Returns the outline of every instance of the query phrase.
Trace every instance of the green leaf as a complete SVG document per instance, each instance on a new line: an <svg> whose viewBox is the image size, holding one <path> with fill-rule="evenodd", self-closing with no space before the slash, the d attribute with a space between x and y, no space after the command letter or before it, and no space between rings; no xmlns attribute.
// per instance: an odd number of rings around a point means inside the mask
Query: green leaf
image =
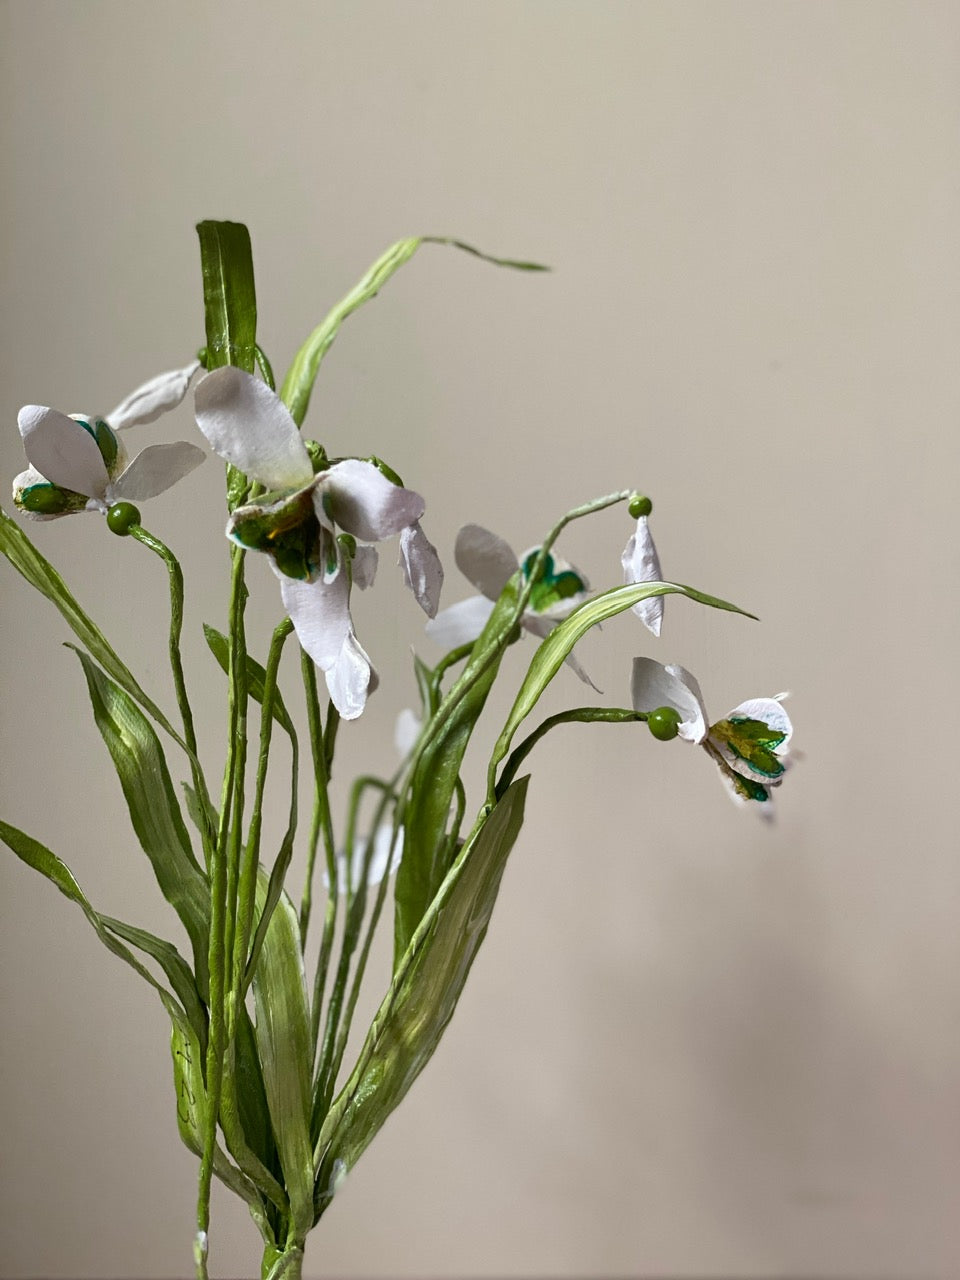
<svg viewBox="0 0 960 1280"><path fill-rule="evenodd" d="M439 237L426 236L408 238L396 242L377 259L359 282L329 313L321 323L308 337L295 356L282 385L280 396L298 425L303 423L320 363L336 337L344 320L366 302L372 299L396 271L412 258L422 244L427 243L449 245L495 265L530 271L543 271L549 269L534 263L494 257L458 240Z"/></svg>
<svg viewBox="0 0 960 1280"><path fill-rule="evenodd" d="M406 803L403 810L404 852L396 878L394 969L406 950L415 931L449 869L452 852L445 837L458 776L465 750L499 668L500 659L514 628L520 576L516 575L504 590L474 648L463 672L448 692L423 735L414 758Z"/></svg>
<svg viewBox="0 0 960 1280"><path fill-rule="evenodd" d="M429 1060L452 1016L474 958L484 938L495 903L504 867L522 825L528 777L517 780L493 809L475 826L414 936L389 989L375 1017L352 1074L327 1115L318 1140L317 1217L327 1208L339 1177L353 1168L359 1157Z"/></svg>
<svg viewBox="0 0 960 1280"><path fill-rule="evenodd" d="M676 593L702 604L755 619L753 615L730 603L683 585L664 582L627 584L609 590L585 602L549 633L537 649L491 758L488 776L488 801L495 796L495 770L508 753L515 731L531 711L576 644L590 628L650 597Z"/></svg>
<svg viewBox="0 0 960 1280"><path fill-rule="evenodd" d="M295 1239L302 1241L313 1224L313 1156L310 1139L312 1045L298 918L287 894L282 895L271 917L253 981L256 1018L255 1035L268 1107L290 1204L291 1226ZM261 872L258 884L258 900L262 909L266 896L267 876Z"/></svg>
<svg viewBox="0 0 960 1280"><path fill-rule="evenodd" d="M207 877L195 859L157 735L131 698L102 672L86 654L75 649L82 663L98 729L109 751L122 786L134 830L151 864L161 892L178 914L192 944L196 977L201 994L205 996L208 986L208 940L210 901Z"/></svg>
<svg viewBox="0 0 960 1280"><path fill-rule="evenodd" d="M203 624L204 633L209 649L224 672L229 673L229 638L207 624ZM247 654L246 662L247 693L259 704L263 703L266 675L265 668ZM285 707L280 691L276 689L273 696L273 716L280 726L292 737L296 733L292 721Z"/></svg>
<svg viewBox="0 0 960 1280"><path fill-rule="evenodd" d="M58 573L42 555L19 526L0 510L0 550L19 573L37 590L54 604L79 640L111 678L150 714L153 718L179 745L184 746L183 740L157 706L142 689L132 674L115 652L100 630L90 619L75 599Z"/></svg>
<svg viewBox="0 0 960 1280"><path fill-rule="evenodd" d="M201 256L204 296L206 343L206 368L210 370L231 364L253 374L256 361L256 331L257 311L251 243L248 230L243 224L225 221L202 221L197 226Z"/></svg>
<svg viewBox="0 0 960 1280"><path fill-rule="evenodd" d="M101 916L102 923L113 934L136 947L156 961L163 970L186 1015L189 1022L201 1045L206 1046L207 1030L206 1012L199 995L193 973L174 945L145 931L108 916Z"/></svg>

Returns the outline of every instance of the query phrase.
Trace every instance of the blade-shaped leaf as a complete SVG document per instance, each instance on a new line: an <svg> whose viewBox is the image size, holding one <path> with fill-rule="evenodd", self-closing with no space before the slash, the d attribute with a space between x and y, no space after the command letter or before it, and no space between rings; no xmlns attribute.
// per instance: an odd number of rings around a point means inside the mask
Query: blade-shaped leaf
<svg viewBox="0 0 960 1280"><path fill-rule="evenodd" d="M253 374L256 360L256 328L257 310L250 236L245 224L231 222L207 220L196 225L200 244L204 296L206 341L206 368L210 370L232 364Z"/></svg>
<svg viewBox="0 0 960 1280"><path fill-rule="evenodd" d="M226 674L229 670L229 638L206 623L203 629L208 646L218 664ZM246 660L247 694L262 706L266 674L265 668L248 654ZM278 687L273 694L273 717L290 736L295 736L295 730Z"/></svg>
<svg viewBox="0 0 960 1280"><path fill-rule="evenodd" d="M452 1016L474 958L484 938L495 903L504 867L522 824L528 777L516 780L484 820L474 828L414 936L371 1027L352 1075L329 1111L318 1140L317 1217L327 1208L339 1177L349 1171L428 1061Z"/></svg>
<svg viewBox="0 0 960 1280"><path fill-rule="evenodd" d="M577 642L594 626L646 599L656 596L677 593L699 603L755 619L754 615L730 603L687 586L664 582L626 584L607 591L585 602L552 630L540 644L532 660L503 730L495 746L490 764L488 801L494 793L493 782L495 770L508 752L516 730L536 704L543 691L559 670Z"/></svg>
<svg viewBox="0 0 960 1280"><path fill-rule="evenodd" d="M298 917L287 895L283 893L271 917L253 981L256 1018L255 1036L269 1111L290 1204L292 1230L296 1239L302 1241L313 1224L313 1156L310 1140L311 1075L312 1061L310 1026ZM261 872L258 885L258 906L262 911L267 891L267 876Z"/></svg>
<svg viewBox="0 0 960 1280"><path fill-rule="evenodd" d="M12 519L0 510L0 550L19 573L37 590L54 604L79 640L113 680L144 708L163 729L183 747L182 739L156 705L143 690L100 631L83 610L57 572Z"/></svg>
<svg viewBox="0 0 960 1280"><path fill-rule="evenodd" d="M394 966L395 970L427 908L448 871L450 855L445 837L460 767L470 736L482 711L515 622L519 582L517 576L506 586L474 648L463 672L446 695L421 740L414 759L403 816L404 850L396 880Z"/></svg>
<svg viewBox="0 0 960 1280"><path fill-rule="evenodd" d="M109 678L81 650L76 650L83 666L97 726L109 750L124 793L134 830L150 861L161 892L180 917L192 945L198 987L202 996L206 996L208 981L209 888L206 876L195 859L157 735L131 698Z"/></svg>
<svg viewBox="0 0 960 1280"><path fill-rule="evenodd" d="M302 424L321 361L336 337L344 320L366 302L374 298L389 278L413 256L423 243L449 245L495 265L530 271L543 271L549 269L536 263L494 257L460 241L441 237L425 236L402 239L391 246L372 265L358 283L329 313L321 323L308 337L295 356L282 386L280 395L297 424Z"/></svg>
<svg viewBox="0 0 960 1280"><path fill-rule="evenodd" d="M154 935L109 916L101 916L102 923L112 933L151 957L161 966L182 1006L192 1029L205 1049L207 1033L207 1021L205 1009L201 1001L193 974L186 962L173 944Z"/></svg>

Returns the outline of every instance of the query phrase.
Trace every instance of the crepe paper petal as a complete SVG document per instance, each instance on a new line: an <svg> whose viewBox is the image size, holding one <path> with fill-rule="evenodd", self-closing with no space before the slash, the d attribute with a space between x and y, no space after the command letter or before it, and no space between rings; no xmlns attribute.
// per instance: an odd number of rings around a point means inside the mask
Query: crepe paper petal
<svg viewBox="0 0 960 1280"><path fill-rule="evenodd" d="M422 722L419 716L410 708L405 708L398 715L395 726L394 743L398 755L403 758L409 755L416 743L422 729Z"/></svg>
<svg viewBox="0 0 960 1280"><path fill-rule="evenodd" d="M351 628L344 641L335 664L324 672L330 698L343 720L357 719L363 712L368 695L374 692L380 682L369 658Z"/></svg>
<svg viewBox="0 0 960 1280"><path fill-rule="evenodd" d="M103 498L109 478L106 463L94 433L95 428L49 407L29 405L19 410L18 423L28 461L44 478L60 487L94 498Z"/></svg>
<svg viewBox="0 0 960 1280"><path fill-rule="evenodd" d="M366 883L367 889L375 887L383 880L385 874L393 874L400 864L403 848L403 827L398 828L395 845L393 840L394 832L392 824L384 823L377 827L374 837L373 850L367 872ZM368 846L367 839L359 839L356 844L352 861L351 890L354 894L358 891ZM347 859L345 851L337 851L338 887L340 894L347 894ZM323 879L325 888L329 889L329 879L324 868Z"/></svg>
<svg viewBox="0 0 960 1280"><path fill-rule="evenodd" d="M275 570L280 580L283 604L295 628L300 644L319 668L326 672L336 664L352 627L349 611L346 575L341 573L330 584L318 579L312 582L295 580Z"/></svg>
<svg viewBox="0 0 960 1280"><path fill-rule="evenodd" d="M379 557L376 547L368 545L358 545L354 552L351 563L353 584L360 589L364 590L373 585L378 565Z"/></svg>
<svg viewBox="0 0 960 1280"><path fill-rule="evenodd" d="M313 470L305 445L287 408L269 387L246 372L231 366L225 366L206 375L197 385L195 399L197 425L216 453L244 473L272 490L301 488L313 478Z"/></svg>
<svg viewBox="0 0 960 1280"><path fill-rule="evenodd" d="M494 602L483 596L475 596L448 607L440 612L426 624L426 634L444 648L449 650L476 641L494 610Z"/></svg>
<svg viewBox="0 0 960 1280"><path fill-rule="evenodd" d="M325 507L339 527L364 542L375 542L399 533L406 527L419 519L426 506L420 494L392 483L373 463L351 458L334 464L318 476L318 490L322 495Z"/></svg>
<svg viewBox="0 0 960 1280"><path fill-rule="evenodd" d="M631 691L634 710L646 713L663 706L673 707L681 716L677 735L683 739L700 744L707 735L707 719L699 684L691 674L679 665L663 665L650 658L638 657L633 660Z"/></svg>
<svg viewBox="0 0 960 1280"><path fill-rule="evenodd" d="M50 520L83 511L87 508L88 500L86 496L54 485L31 466L13 478L12 491L13 501L24 517L34 520Z"/></svg>
<svg viewBox="0 0 960 1280"><path fill-rule="evenodd" d="M540 617L534 617L528 614L523 616L522 626L538 638L545 638L557 625L556 621ZM573 651L566 656L565 661L582 681L591 687L597 694L602 694L602 690L596 685L578 660Z"/></svg>
<svg viewBox="0 0 960 1280"><path fill-rule="evenodd" d="M621 558L625 584L658 581L662 581L661 567L646 516L640 516L637 521L636 530L627 543ZM664 604L661 595L644 600L633 606L632 610L656 637L660 636Z"/></svg>
<svg viewBox="0 0 960 1280"><path fill-rule="evenodd" d="M161 373L131 392L106 418L114 430L123 430L133 425L150 423L181 403L186 394L191 379L200 367L198 360L183 368Z"/></svg>
<svg viewBox="0 0 960 1280"><path fill-rule="evenodd" d="M401 531L399 543L400 561L405 584L413 591L419 605L430 618L436 617L444 575L444 571L435 547L425 535L418 520Z"/></svg>
<svg viewBox="0 0 960 1280"><path fill-rule="evenodd" d="M564 620L589 596L589 583L584 575L568 561L549 553L545 559L542 574L531 590L529 613L558 622ZM534 564L541 550L539 545L526 550L520 558L521 568L528 579L533 570Z"/></svg>
<svg viewBox="0 0 960 1280"><path fill-rule="evenodd" d="M337 576L341 562L339 549L331 533L321 527L316 515L312 482L306 488L276 497L270 494L264 495L268 501L249 503L235 509L227 521L226 536L245 549L266 553L283 576L301 581L314 582L322 573L326 582Z"/></svg>
<svg viewBox="0 0 960 1280"><path fill-rule="evenodd" d="M138 501L158 496L198 467L206 458L204 452L192 443L180 442L147 446L136 457L109 488L109 498Z"/></svg>
<svg viewBox="0 0 960 1280"><path fill-rule="evenodd" d="M747 700L732 710L727 717L710 728L709 739L716 752L734 772L744 778L760 782L768 787L780 784L787 765L790 739L793 731L790 719L778 700L766 698Z"/></svg>
<svg viewBox="0 0 960 1280"><path fill-rule="evenodd" d="M455 548L455 560L461 571L476 588L490 600L496 600L508 581L519 568L519 562L515 554L506 542L490 531L476 524L468 524L458 532Z"/></svg>

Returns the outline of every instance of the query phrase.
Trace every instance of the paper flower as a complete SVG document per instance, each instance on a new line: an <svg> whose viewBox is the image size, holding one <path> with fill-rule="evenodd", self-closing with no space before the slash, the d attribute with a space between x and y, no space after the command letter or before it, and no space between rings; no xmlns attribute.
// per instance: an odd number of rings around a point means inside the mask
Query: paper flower
<svg viewBox="0 0 960 1280"><path fill-rule="evenodd" d="M366 888L376 887L386 875L392 875L397 869L402 857L404 833L402 826L397 829L395 844L393 824L386 822L379 825L374 833L372 850L366 878ZM360 887L369 842L365 837L356 841L352 859L348 859L345 849L337 851L338 891L345 895L349 889L352 894L356 894ZM325 868L323 874L324 886L329 890L329 878Z"/></svg>
<svg viewBox="0 0 960 1280"><path fill-rule="evenodd" d="M520 569L528 579L540 548L530 548L519 560L506 541L481 526L470 523L461 529L456 540L455 557L458 567L481 593L442 610L427 626L427 635L448 649L472 642L480 635L493 610L495 602L511 577ZM542 577L533 585L528 606L521 618L521 627L542 639L587 598L588 583L581 573L566 561L548 553ZM572 653L566 660L586 683L594 685Z"/></svg>
<svg viewBox="0 0 960 1280"><path fill-rule="evenodd" d="M68 416L47 406L28 405L19 410L18 423L29 467L13 480L13 501L26 516L35 519L51 519L85 510L105 512L118 501L136 502L159 495L197 467L205 458L203 451L187 442L146 446L128 465L126 451L116 431L152 421L181 402L199 364L195 362L185 368L161 374L135 390L106 418L80 414Z"/></svg>
<svg viewBox="0 0 960 1280"><path fill-rule="evenodd" d="M678 737L702 746L716 763L729 794L739 804L757 802L765 805L771 800L771 790L781 783L788 764L789 744L793 730L791 721L781 702L787 694L782 693L773 698L752 699L738 705L724 719L709 725L700 688L695 678L681 666L661 664L649 658L639 657L633 661L632 698L634 710L647 714L649 727L656 737L664 739ZM761 812L770 817L771 810L766 808Z"/></svg>
<svg viewBox="0 0 960 1280"><path fill-rule="evenodd" d="M662 580L660 563L649 527L648 518L652 510L652 502L644 496L634 495L629 504L629 513L636 521L636 528L627 543L621 558L625 584L650 582ZM641 601L631 607L633 611L656 637L660 635L664 605L663 596L655 596Z"/></svg>
<svg viewBox="0 0 960 1280"><path fill-rule="evenodd" d="M435 612L442 574L436 552L418 526L424 499L388 477L373 463L352 458L328 464L322 459L316 472L310 454L286 406L266 384L236 368L226 366L203 377L196 390L197 424L216 453L268 490L260 498L232 511L226 535L243 548L267 553L280 581L283 602L303 647L324 674L331 699L344 719L359 717L378 680L369 658L356 637L349 611L350 584L366 587L372 583L377 561L376 548L367 545L400 533L403 572L425 612Z"/></svg>

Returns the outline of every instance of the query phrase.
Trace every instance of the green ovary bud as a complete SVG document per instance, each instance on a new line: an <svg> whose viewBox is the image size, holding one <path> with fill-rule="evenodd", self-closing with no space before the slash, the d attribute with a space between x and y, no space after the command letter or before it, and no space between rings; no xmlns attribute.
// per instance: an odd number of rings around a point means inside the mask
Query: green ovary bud
<svg viewBox="0 0 960 1280"><path fill-rule="evenodd" d="M649 712L647 716L647 726L653 736L660 741L668 741L677 737L681 717L678 711L673 707L663 706Z"/></svg>
<svg viewBox="0 0 960 1280"><path fill-rule="evenodd" d="M650 515L652 511L652 503L649 497L635 493L629 498L628 511L631 518L636 519Z"/></svg>
<svg viewBox="0 0 960 1280"><path fill-rule="evenodd" d="M126 536L130 534L132 528L140 524L141 515L139 509L132 503L122 501L112 505L107 511L106 520L109 529L119 536Z"/></svg>

